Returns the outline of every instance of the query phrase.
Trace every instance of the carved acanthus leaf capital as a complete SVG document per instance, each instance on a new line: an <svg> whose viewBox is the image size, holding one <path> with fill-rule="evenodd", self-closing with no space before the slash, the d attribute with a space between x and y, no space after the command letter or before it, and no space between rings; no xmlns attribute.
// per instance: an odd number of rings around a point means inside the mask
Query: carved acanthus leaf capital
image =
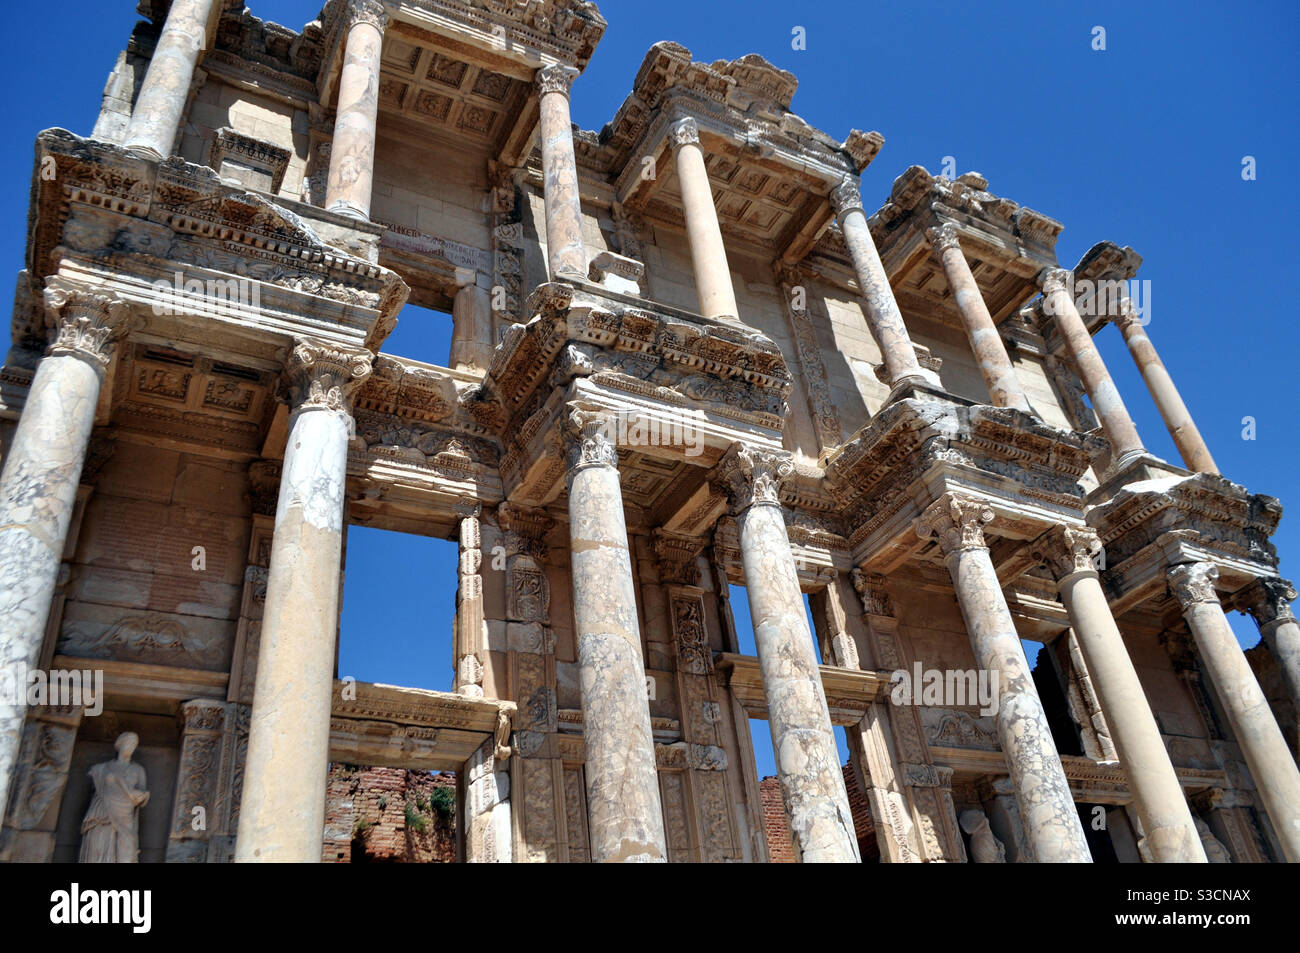
<svg viewBox="0 0 1300 953"><path fill-rule="evenodd" d="M733 446L719 463L716 472L720 482L728 495L733 512L740 513L754 505L780 505L780 490L782 485L794 472L793 456L787 451L752 446L738 443Z"/></svg>
<svg viewBox="0 0 1300 953"><path fill-rule="evenodd" d="M858 184L849 177L845 177L830 193L830 201L837 219L842 219L844 215L853 210L863 210L863 205Z"/></svg>
<svg viewBox="0 0 1300 953"><path fill-rule="evenodd" d="M1090 528L1059 525L1051 529L1036 541L1032 555L1049 569L1054 579L1058 581L1075 572L1095 571L1094 558L1102 549L1101 541L1096 532Z"/></svg>
<svg viewBox="0 0 1300 953"><path fill-rule="evenodd" d="M554 521L544 510L521 506L513 503L506 502L499 505L497 509L497 519L500 529L506 534L507 552L511 554L518 553L528 555L539 560L544 559L546 554L545 538L554 526Z"/></svg>
<svg viewBox="0 0 1300 953"><path fill-rule="evenodd" d="M378 0L348 0L345 16L348 27L364 23L373 26L381 32L385 31L390 21L390 17L383 3Z"/></svg>
<svg viewBox="0 0 1300 953"><path fill-rule="evenodd" d="M1238 606L1248 612L1260 627L1279 621L1295 621L1295 616L1289 604L1297 598L1297 591L1291 582L1278 577L1261 577L1237 594L1236 601Z"/></svg>
<svg viewBox="0 0 1300 953"><path fill-rule="evenodd" d="M885 587L887 578L881 574L868 572L860 568L855 568L850 572L852 583L862 602L866 615L891 618L895 615L893 603Z"/></svg>
<svg viewBox="0 0 1300 953"><path fill-rule="evenodd" d="M565 422L566 457L570 474L585 467L598 466L617 467L617 459L615 419L612 413L579 405L569 405Z"/></svg>
<svg viewBox="0 0 1300 953"><path fill-rule="evenodd" d="M960 244L956 229L951 223L946 223L939 226L928 228L926 234L928 240L936 252L940 254L949 249L955 249L960 250Z"/></svg>
<svg viewBox="0 0 1300 953"><path fill-rule="evenodd" d="M678 120L669 127L668 135L673 149L676 150L691 144L700 145L698 126L695 119L688 117Z"/></svg>
<svg viewBox="0 0 1300 953"><path fill-rule="evenodd" d="M1068 269L1048 267L1039 272L1038 281L1040 287L1045 296L1061 292L1069 293L1073 282L1073 275Z"/></svg>
<svg viewBox="0 0 1300 953"><path fill-rule="evenodd" d="M286 364L280 395L293 411L304 409L323 409L350 414L352 397L371 371L374 357L367 349L343 347L306 340L296 342Z"/></svg>
<svg viewBox="0 0 1300 953"><path fill-rule="evenodd" d="M978 499L946 492L922 513L915 526L916 535L924 539L936 534L945 556L958 552L988 548L983 533L983 526L993 519L994 513L986 503Z"/></svg>
<svg viewBox="0 0 1300 953"><path fill-rule="evenodd" d="M125 335L129 328L129 308L119 297L55 278L47 281L44 293L46 330L49 343L46 353L51 356L74 355L90 361L100 368L106 367L111 359L115 343Z"/></svg>
<svg viewBox="0 0 1300 953"><path fill-rule="evenodd" d="M572 82L580 74L576 68L562 64L553 64L538 69L535 78L540 96L549 93L561 93L567 98L570 94Z"/></svg>
<svg viewBox="0 0 1300 953"><path fill-rule="evenodd" d="M1216 565L1206 562L1196 562L1172 567L1168 570L1167 577L1171 592L1185 611L1197 604L1212 604L1218 606L1220 603L1215 584L1219 574Z"/></svg>
<svg viewBox="0 0 1300 953"><path fill-rule="evenodd" d="M657 560L661 581L691 586L697 585L699 580L698 558L708 541L703 538L684 536L658 529L653 532L653 547Z"/></svg>

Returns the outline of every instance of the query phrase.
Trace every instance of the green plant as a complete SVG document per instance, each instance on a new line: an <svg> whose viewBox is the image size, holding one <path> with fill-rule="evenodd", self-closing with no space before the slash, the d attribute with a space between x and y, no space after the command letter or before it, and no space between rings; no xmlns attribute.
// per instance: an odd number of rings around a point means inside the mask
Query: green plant
<svg viewBox="0 0 1300 953"><path fill-rule="evenodd" d="M427 820L420 812L416 805L408 801L405 806L405 816L406 826L408 830L417 831L423 831L427 825Z"/></svg>
<svg viewBox="0 0 1300 953"><path fill-rule="evenodd" d="M378 807L380 811L386 810L387 805L387 799L386 795L381 795L378 800Z"/></svg>
<svg viewBox="0 0 1300 953"><path fill-rule="evenodd" d="M363 818L356 821L354 825L353 834L353 838L364 838L373 825L371 821Z"/></svg>
<svg viewBox="0 0 1300 953"><path fill-rule="evenodd" d="M433 808L440 817L445 820L454 816L456 795L454 789L447 787L433 788L430 799Z"/></svg>

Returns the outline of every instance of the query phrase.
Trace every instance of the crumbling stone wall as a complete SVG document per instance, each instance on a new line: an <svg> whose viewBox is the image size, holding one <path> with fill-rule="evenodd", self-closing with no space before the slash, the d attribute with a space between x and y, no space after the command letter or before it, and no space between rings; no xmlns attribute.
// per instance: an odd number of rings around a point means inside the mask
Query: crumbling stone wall
<svg viewBox="0 0 1300 953"><path fill-rule="evenodd" d="M332 763L327 788L325 839L322 860L327 863L392 862L456 862L456 776L452 773L435 774L398 768L369 767Z"/></svg>

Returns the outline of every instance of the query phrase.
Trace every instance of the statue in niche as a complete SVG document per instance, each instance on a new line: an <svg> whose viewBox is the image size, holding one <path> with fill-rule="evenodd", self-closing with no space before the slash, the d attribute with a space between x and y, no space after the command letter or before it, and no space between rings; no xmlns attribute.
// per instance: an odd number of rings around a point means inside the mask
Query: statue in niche
<svg viewBox="0 0 1300 953"><path fill-rule="evenodd" d="M79 857L79 863L137 863L139 851L139 809L147 803L151 793L146 788L146 773L142 766L130 760L140 741L134 732L123 732L115 741L116 759L94 765L88 772L94 785L94 795L81 826L82 838Z"/></svg>
<svg viewBox="0 0 1300 953"><path fill-rule="evenodd" d="M975 863L1005 863L1005 847L992 832L987 816L980 810L971 809L963 812L959 818L959 823L963 831L970 837L971 847L971 861Z"/></svg>
<svg viewBox="0 0 1300 953"><path fill-rule="evenodd" d="M1230 853L1225 845L1215 837L1208 825L1205 821L1199 818L1193 818L1209 863L1231 863L1232 861Z"/></svg>

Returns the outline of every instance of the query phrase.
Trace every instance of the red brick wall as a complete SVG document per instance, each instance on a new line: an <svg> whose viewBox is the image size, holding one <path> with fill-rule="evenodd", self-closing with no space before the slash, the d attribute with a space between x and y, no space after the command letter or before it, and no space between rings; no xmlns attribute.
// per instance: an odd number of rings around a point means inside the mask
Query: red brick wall
<svg viewBox="0 0 1300 953"><path fill-rule="evenodd" d="M795 863L793 846L789 831L778 778L769 777L760 780L760 790L764 827L771 863ZM875 835L873 822L865 795L859 787L851 764L844 764L843 772L856 834L863 862L876 862L880 857Z"/></svg>
<svg viewBox="0 0 1300 953"><path fill-rule="evenodd" d="M454 862L456 858L456 775L449 773L438 774L394 768L331 764L327 788L325 838L322 860L328 863L369 862ZM435 803L448 800L447 795L434 795L436 790L449 791L450 812L439 812ZM408 824L408 804L411 816Z"/></svg>

